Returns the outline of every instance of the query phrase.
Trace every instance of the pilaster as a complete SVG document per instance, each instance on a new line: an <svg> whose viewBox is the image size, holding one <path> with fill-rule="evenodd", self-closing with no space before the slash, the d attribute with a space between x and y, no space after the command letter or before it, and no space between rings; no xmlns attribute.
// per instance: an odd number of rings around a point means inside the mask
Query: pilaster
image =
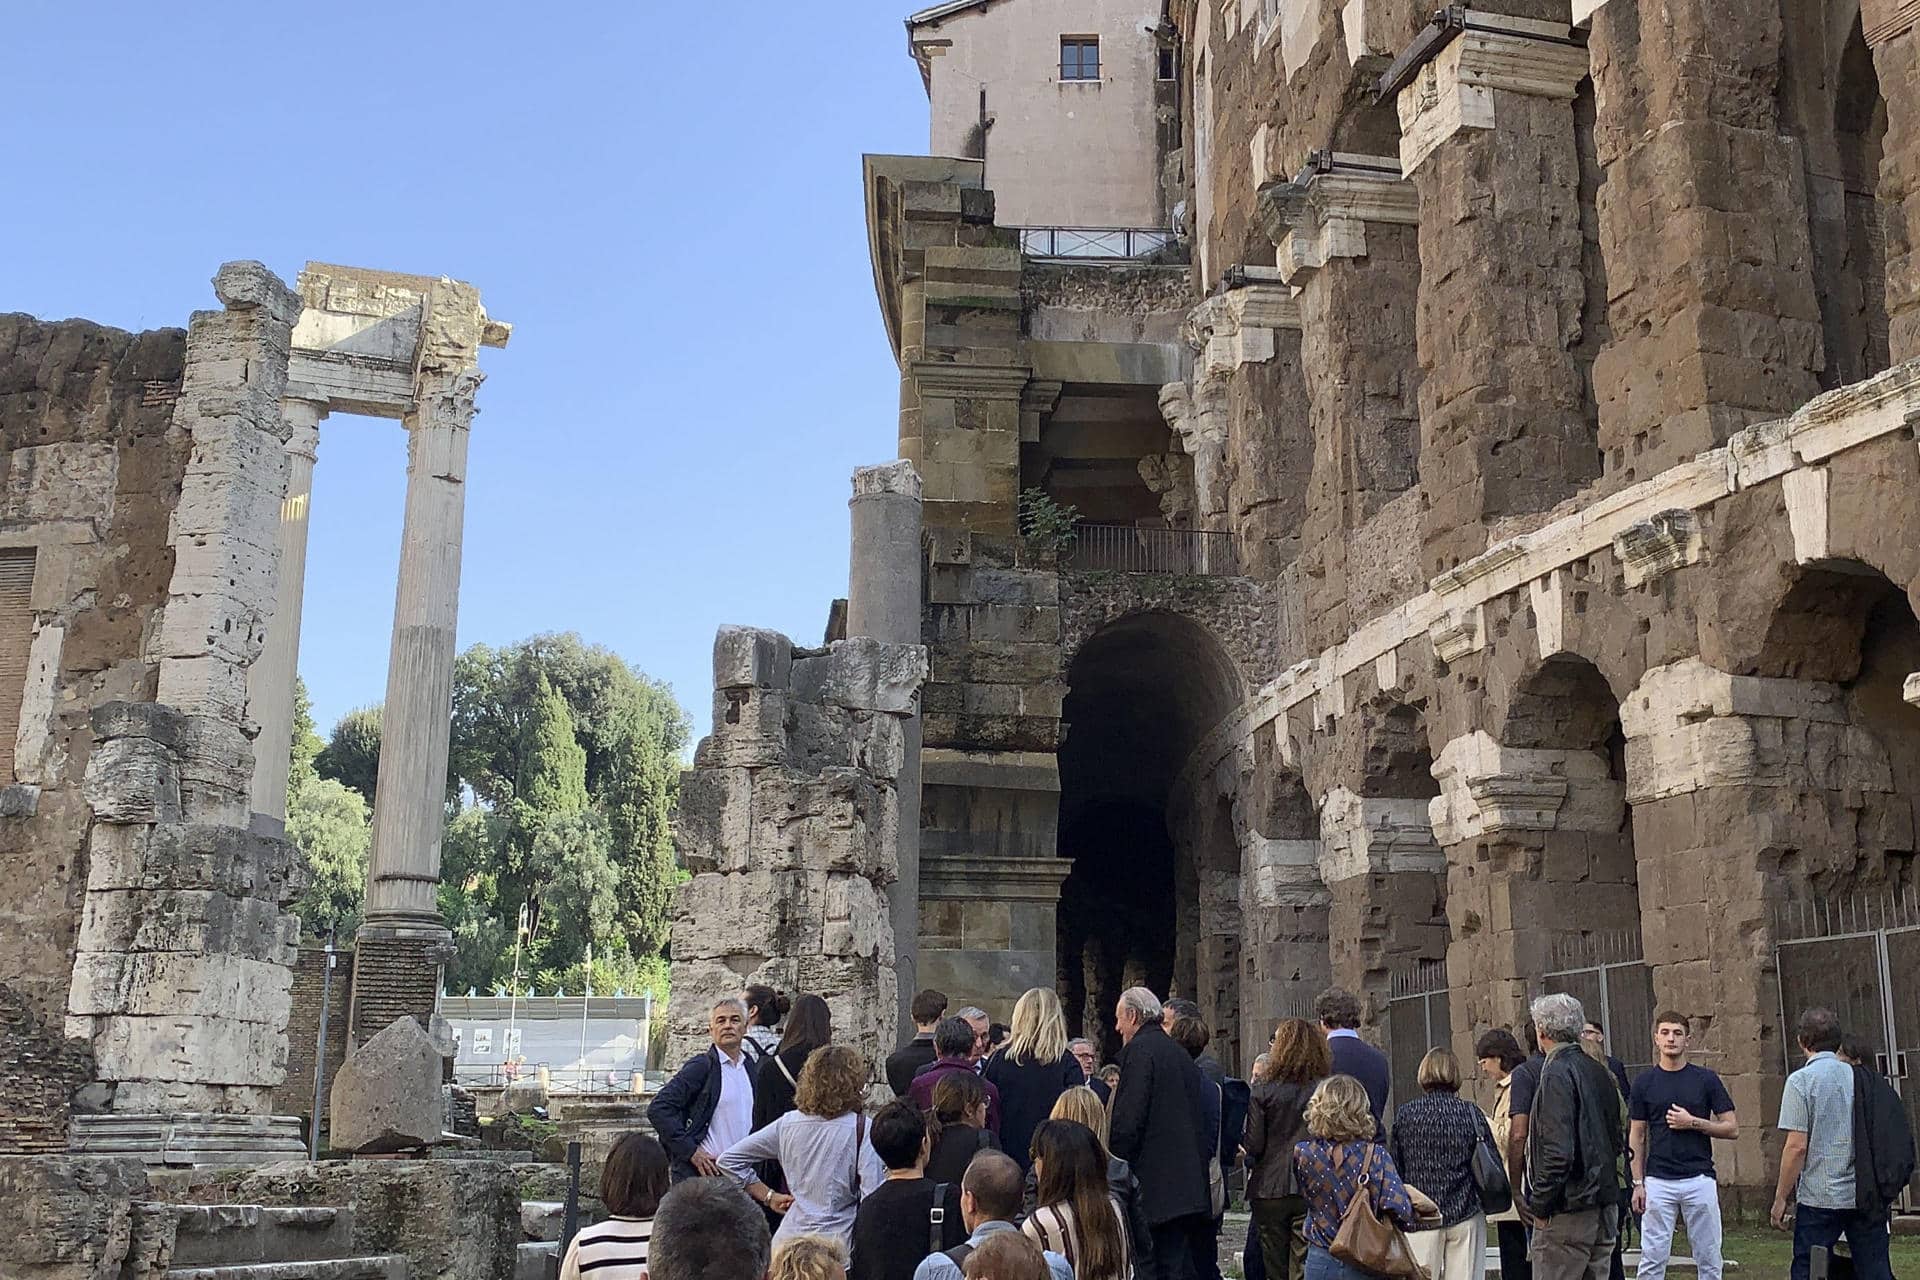
<svg viewBox="0 0 1920 1280"><path fill-rule="evenodd" d="M1920 356L1920 0L1862 0L1861 13L1864 35L1872 51L1887 118L1877 196L1883 214L1884 254L1890 357L1893 364Z"/></svg>
<svg viewBox="0 0 1920 1280"><path fill-rule="evenodd" d="M1424 799L1360 796L1343 786L1334 786L1319 801L1321 831L1318 874L1330 894L1329 922L1331 981L1360 994L1369 1024L1383 1018L1393 969L1414 959L1440 957L1446 950L1446 925L1440 905L1444 895L1445 855L1436 842Z"/></svg>
<svg viewBox="0 0 1920 1280"><path fill-rule="evenodd" d="M1420 472L1428 504L1423 516L1423 572L1432 576L1484 550L1490 525L1502 518L1547 510L1599 474L1598 452L1586 409L1586 378L1577 356L1586 291L1572 99L1587 68L1587 54L1568 25L1451 8L1442 10L1416 46L1381 85L1397 87L1402 165L1419 192L1421 264L1418 339L1422 376Z"/></svg>
<svg viewBox="0 0 1920 1280"><path fill-rule="evenodd" d="M1415 320L1420 272L1418 196L1401 176L1398 158L1318 151L1296 180L1261 189L1258 207L1264 228L1276 246L1279 276L1294 289L1301 322L1300 364L1313 448L1300 550L1307 588L1305 641L1312 652L1345 637L1354 625L1387 606L1387 601L1364 598L1348 571L1349 537L1395 498L1414 488L1419 444L1419 382Z"/></svg>

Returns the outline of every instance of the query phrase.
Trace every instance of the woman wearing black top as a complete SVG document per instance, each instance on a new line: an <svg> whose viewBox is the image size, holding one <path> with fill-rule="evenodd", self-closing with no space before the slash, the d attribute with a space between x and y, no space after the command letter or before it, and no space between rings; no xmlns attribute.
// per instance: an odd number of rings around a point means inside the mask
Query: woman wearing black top
<svg viewBox="0 0 1920 1280"><path fill-rule="evenodd" d="M1475 1104L1457 1096L1462 1080L1458 1059L1447 1048L1433 1048L1421 1060L1416 1077L1424 1095L1402 1105L1394 1116L1389 1148L1404 1182L1423 1191L1441 1209L1438 1222L1419 1222L1407 1232L1411 1251L1433 1280L1480 1280L1484 1273L1486 1221L1472 1171L1473 1154L1479 1142L1494 1142L1487 1119Z"/></svg>
<svg viewBox="0 0 1920 1280"><path fill-rule="evenodd" d="M960 1214L958 1179L945 1186L944 1222L936 1228L931 1218L938 1182L923 1175L930 1149L929 1126L923 1114L908 1100L896 1100L877 1112L869 1129L869 1141L888 1170L887 1179L861 1201L852 1230L852 1263L847 1280L911 1280L920 1260L964 1243L968 1234Z"/></svg>
<svg viewBox="0 0 1920 1280"><path fill-rule="evenodd" d="M979 1078L969 1073L954 1072L943 1077L933 1090L933 1116L939 1131L926 1170L926 1176L936 1182L960 1183L968 1166L979 1151L999 1149L996 1137L986 1126L988 1100L985 1088Z"/></svg>
<svg viewBox="0 0 1920 1280"><path fill-rule="evenodd" d="M1266 1277L1270 1280L1303 1280L1306 1260L1306 1203L1292 1175L1295 1143L1306 1136L1305 1109L1317 1083L1331 1073L1331 1057L1324 1034L1315 1025L1296 1017L1279 1023L1268 1051L1269 1061L1264 1078L1253 1087L1242 1145L1249 1160L1247 1196Z"/></svg>
<svg viewBox="0 0 1920 1280"><path fill-rule="evenodd" d="M1002 1148L1019 1162L1024 1172L1031 1162L1030 1147L1033 1131L1048 1118L1054 1103L1065 1090L1083 1085L1085 1076L1080 1064L1069 1051L1065 1021L1057 995L1051 988L1034 988L1025 993L1015 1005L1011 1037L1005 1047L988 1058L982 1075L999 1089L1001 1117L999 1136Z"/></svg>
<svg viewBox="0 0 1920 1280"><path fill-rule="evenodd" d="M756 1073L753 1092L752 1129L758 1131L794 1109L797 1080L809 1054L831 1041L831 1017L826 1001L817 995L803 994L793 1002L786 1021L786 1028L775 1050L762 1060ZM778 1161L768 1161L759 1167L760 1180L777 1193L788 1190Z"/></svg>

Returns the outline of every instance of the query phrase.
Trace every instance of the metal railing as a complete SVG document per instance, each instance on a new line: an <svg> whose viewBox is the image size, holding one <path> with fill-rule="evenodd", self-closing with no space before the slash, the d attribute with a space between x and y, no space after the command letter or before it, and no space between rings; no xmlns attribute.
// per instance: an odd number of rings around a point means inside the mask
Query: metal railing
<svg viewBox="0 0 1920 1280"><path fill-rule="evenodd" d="M1037 258L1120 261L1142 258L1163 249L1173 241L1174 234L1171 230L1147 228L1101 228L1032 227L1019 229L1022 254Z"/></svg>
<svg viewBox="0 0 1920 1280"><path fill-rule="evenodd" d="M1233 535L1225 532L1082 523L1076 525L1074 542L1062 553L1062 565L1070 570L1203 576L1235 576L1241 571Z"/></svg>

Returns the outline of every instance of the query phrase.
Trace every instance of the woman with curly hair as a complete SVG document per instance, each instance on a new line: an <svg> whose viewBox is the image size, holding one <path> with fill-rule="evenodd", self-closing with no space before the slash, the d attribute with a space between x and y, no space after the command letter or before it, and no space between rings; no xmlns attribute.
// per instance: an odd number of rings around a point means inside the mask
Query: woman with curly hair
<svg viewBox="0 0 1920 1280"><path fill-rule="evenodd" d="M1305 1280L1374 1280L1368 1273L1334 1257L1330 1251L1350 1203L1357 1195L1368 1195L1376 1213L1408 1228L1416 1223L1414 1203L1385 1147L1372 1141L1377 1128L1367 1091L1356 1078L1336 1074L1318 1084L1306 1105L1305 1120L1309 1138L1292 1147L1293 1180L1307 1207Z"/></svg>
<svg viewBox="0 0 1920 1280"><path fill-rule="evenodd" d="M848 1250L846 1244L836 1238L814 1234L791 1236L773 1250L766 1280L846 1280L848 1264Z"/></svg>
<svg viewBox="0 0 1920 1280"><path fill-rule="evenodd" d="M1032 1164L1038 1179L1038 1208L1022 1223L1021 1231L1045 1249L1065 1256L1077 1280L1132 1280L1133 1262L1122 1203L1111 1192L1106 1154L1094 1132L1078 1122L1048 1119L1035 1128L1031 1146Z"/></svg>
<svg viewBox="0 0 1920 1280"><path fill-rule="evenodd" d="M776 1241L814 1232L849 1242L859 1200L886 1181L886 1168L868 1140L863 1106L869 1074L863 1056L851 1047L830 1045L812 1052L801 1071L795 1095L795 1109L735 1144L719 1160L721 1172L742 1184L751 1198L784 1217L775 1234ZM778 1159L788 1181L788 1192L776 1192L761 1180L755 1162Z"/></svg>
<svg viewBox="0 0 1920 1280"><path fill-rule="evenodd" d="M1315 1086L1331 1073L1331 1056L1325 1036L1318 1027L1300 1017L1280 1021L1273 1037L1261 1081L1253 1088L1242 1146L1249 1160L1247 1194L1266 1275L1273 1280L1300 1280L1305 1271L1306 1245L1304 1231L1306 1205L1293 1180L1294 1145L1305 1135L1305 1111Z"/></svg>

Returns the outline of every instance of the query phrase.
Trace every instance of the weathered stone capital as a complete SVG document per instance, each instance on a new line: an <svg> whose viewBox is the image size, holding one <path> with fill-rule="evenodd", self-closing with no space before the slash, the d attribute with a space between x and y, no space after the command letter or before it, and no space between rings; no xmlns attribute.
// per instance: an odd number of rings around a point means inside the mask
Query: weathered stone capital
<svg viewBox="0 0 1920 1280"><path fill-rule="evenodd" d="M1473 10L1463 19L1467 25L1412 74L1396 95L1401 128L1401 165L1408 176L1445 141L1465 129L1490 130L1496 127L1496 93L1500 91L1570 101L1590 66L1587 49L1574 42L1568 25L1508 17Z"/></svg>
<svg viewBox="0 0 1920 1280"><path fill-rule="evenodd" d="M890 496L905 497L918 501L922 496L922 480L911 462L903 459L888 463L856 468L852 477L852 500L856 501L864 498Z"/></svg>
<svg viewBox="0 0 1920 1280"><path fill-rule="evenodd" d="M1383 872L1444 870L1445 854L1436 841L1425 799L1361 797L1342 785L1329 789L1319 802L1322 836L1318 862L1320 879L1328 885L1363 875Z"/></svg>
<svg viewBox="0 0 1920 1280"><path fill-rule="evenodd" d="M1182 336L1197 356L1199 367L1210 373L1228 373L1247 364L1264 363L1276 355L1276 328L1300 329L1300 313L1291 288L1278 282L1242 285L1206 299L1190 311L1182 327Z"/></svg>
<svg viewBox="0 0 1920 1280"><path fill-rule="evenodd" d="M1297 289L1317 270L1336 258L1362 258L1366 253L1366 224L1419 225L1418 193L1402 176L1398 158L1315 151L1307 170L1292 182L1269 185L1258 194L1258 213L1264 229L1276 247L1278 273L1283 281Z"/></svg>
<svg viewBox="0 0 1920 1280"><path fill-rule="evenodd" d="M1502 745L1482 729L1449 741L1435 759L1431 769L1442 790L1429 804L1433 833L1440 844L1450 845L1507 832L1572 831L1617 832L1623 819L1624 788L1611 777L1608 759L1599 751L1513 748Z"/></svg>
<svg viewBox="0 0 1920 1280"><path fill-rule="evenodd" d="M477 411L476 393L486 376L476 368L465 368L449 374L437 374L422 379L417 391L418 412L414 420L416 426L468 430Z"/></svg>
<svg viewBox="0 0 1920 1280"><path fill-rule="evenodd" d="M282 413L290 431L285 445L286 453L316 461L319 438L319 423L329 414L329 406L322 402L290 398L282 401Z"/></svg>
<svg viewBox="0 0 1920 1280"><path fill-rule="evenodd" d="M1920 672L1908 674L1904 683L1903 692L1904 700L1914 705L1920 705Z"/></svg>
<svg viewBox="0 0 1920 1280"><path fill-rule="evenodd" d="M1625 585L1632 589L1660 577L1675 569L1696 563L1703 555L1703 539L1699 521L1691 510L1680 508L1660 512L1617 533L1612 541L1615 556L1621 563Z"/></svg>

